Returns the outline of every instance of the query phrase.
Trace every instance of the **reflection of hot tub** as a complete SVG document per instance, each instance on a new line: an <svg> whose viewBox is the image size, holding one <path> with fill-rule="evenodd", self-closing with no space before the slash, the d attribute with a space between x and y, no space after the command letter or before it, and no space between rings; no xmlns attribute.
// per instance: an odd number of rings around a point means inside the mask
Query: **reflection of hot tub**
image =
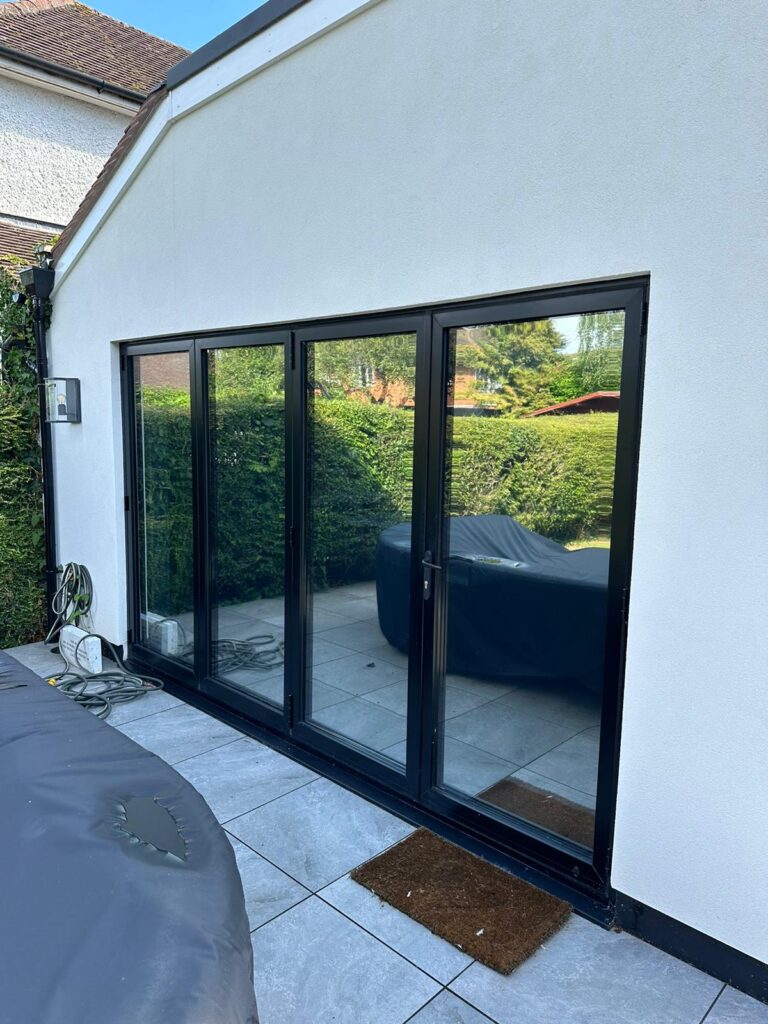
<svg viewBox="0 0 768 1024"><path fill-rule="evenodd" d="M604 663L609 550L593 548L572 551L527 529L508 516L451 517L450 522L448 572L448 672L506 678L548 678L575 681L593 690L601 689ZM404 652L408 647L408 584L410 568L410 523L402 523L381 532L375 557L379 622L387 641Z"/></svg>

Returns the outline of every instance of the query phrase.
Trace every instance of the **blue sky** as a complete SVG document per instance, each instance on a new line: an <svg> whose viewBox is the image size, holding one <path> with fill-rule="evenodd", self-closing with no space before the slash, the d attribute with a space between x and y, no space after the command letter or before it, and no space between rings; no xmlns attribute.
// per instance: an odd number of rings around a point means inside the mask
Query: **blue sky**
<svg viewBox="0 0 768 1024"><path fill-rule="evenodd" d="M196 49L262 4L265 0L87 0L89 5L102 12L165 39L192 50Z"/></svg>

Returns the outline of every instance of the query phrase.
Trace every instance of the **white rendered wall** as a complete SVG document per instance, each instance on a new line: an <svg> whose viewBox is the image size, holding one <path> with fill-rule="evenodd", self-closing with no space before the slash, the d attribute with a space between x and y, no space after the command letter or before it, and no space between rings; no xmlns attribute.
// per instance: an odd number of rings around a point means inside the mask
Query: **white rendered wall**
<svg viewBox="0 0 768 1024"><path fill-rule="evenodd" d="M71 217L131 119L131 115L108 110L0 75L0 213L64 226Z"/></svg>
<svg viewBox="0 0 768 1024"><path fill-rule="evenodd" d="M175 124L55 293L53 369L83 377L83 425L57 429L60 558L85 561L93 571L97 593L96 626L118 642L126 637L119 390L116 339L350 313L641 272L651 273L651 300L613 885L618 889L759 959L768 959L768 628L768 406L765 371L768 257L763 223L767 160L764 115L767 80L765 7L760 0L721 4L696 0L524 3L520 0L386 0Z"/></svg>

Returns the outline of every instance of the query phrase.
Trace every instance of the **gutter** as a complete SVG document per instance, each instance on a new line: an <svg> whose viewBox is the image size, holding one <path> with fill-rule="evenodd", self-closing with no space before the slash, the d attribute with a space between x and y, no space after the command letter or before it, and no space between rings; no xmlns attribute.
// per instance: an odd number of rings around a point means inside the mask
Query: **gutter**
<svg viewBox="0 0 768 1024"><path fill-rule="evenodd" d="M65 68L60 65L14 49L0 44L0 56L12 61L69 81L93 88L100 95L104 93L138 104L143 103L146 97L145 93L123 87L73 69Z"/></svg>

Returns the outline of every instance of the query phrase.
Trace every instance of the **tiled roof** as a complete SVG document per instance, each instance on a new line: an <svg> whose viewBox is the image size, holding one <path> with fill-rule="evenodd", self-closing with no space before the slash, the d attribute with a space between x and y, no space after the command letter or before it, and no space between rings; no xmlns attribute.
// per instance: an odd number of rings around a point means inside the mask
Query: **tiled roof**
<svg viewBox="0 0 768 1024"><path fill-rule="evenodd" d="M18 266L17 262L7 257L16 257L21 259L28 265L36 262L35 255L35 247L40 244L49 242L52 236L51 232L23 227L0 220L0 267L6 268Z"/></svg>
<svg viewBox="0 0 768 1024"><path fill-rule="evenodd" d="M145 95L163 80L171 67L188 55L188 51L109 17L75 0L18 0L0 4L0 45L37 59L43 60L67 70L89 75L103 82Z"/></svg>

